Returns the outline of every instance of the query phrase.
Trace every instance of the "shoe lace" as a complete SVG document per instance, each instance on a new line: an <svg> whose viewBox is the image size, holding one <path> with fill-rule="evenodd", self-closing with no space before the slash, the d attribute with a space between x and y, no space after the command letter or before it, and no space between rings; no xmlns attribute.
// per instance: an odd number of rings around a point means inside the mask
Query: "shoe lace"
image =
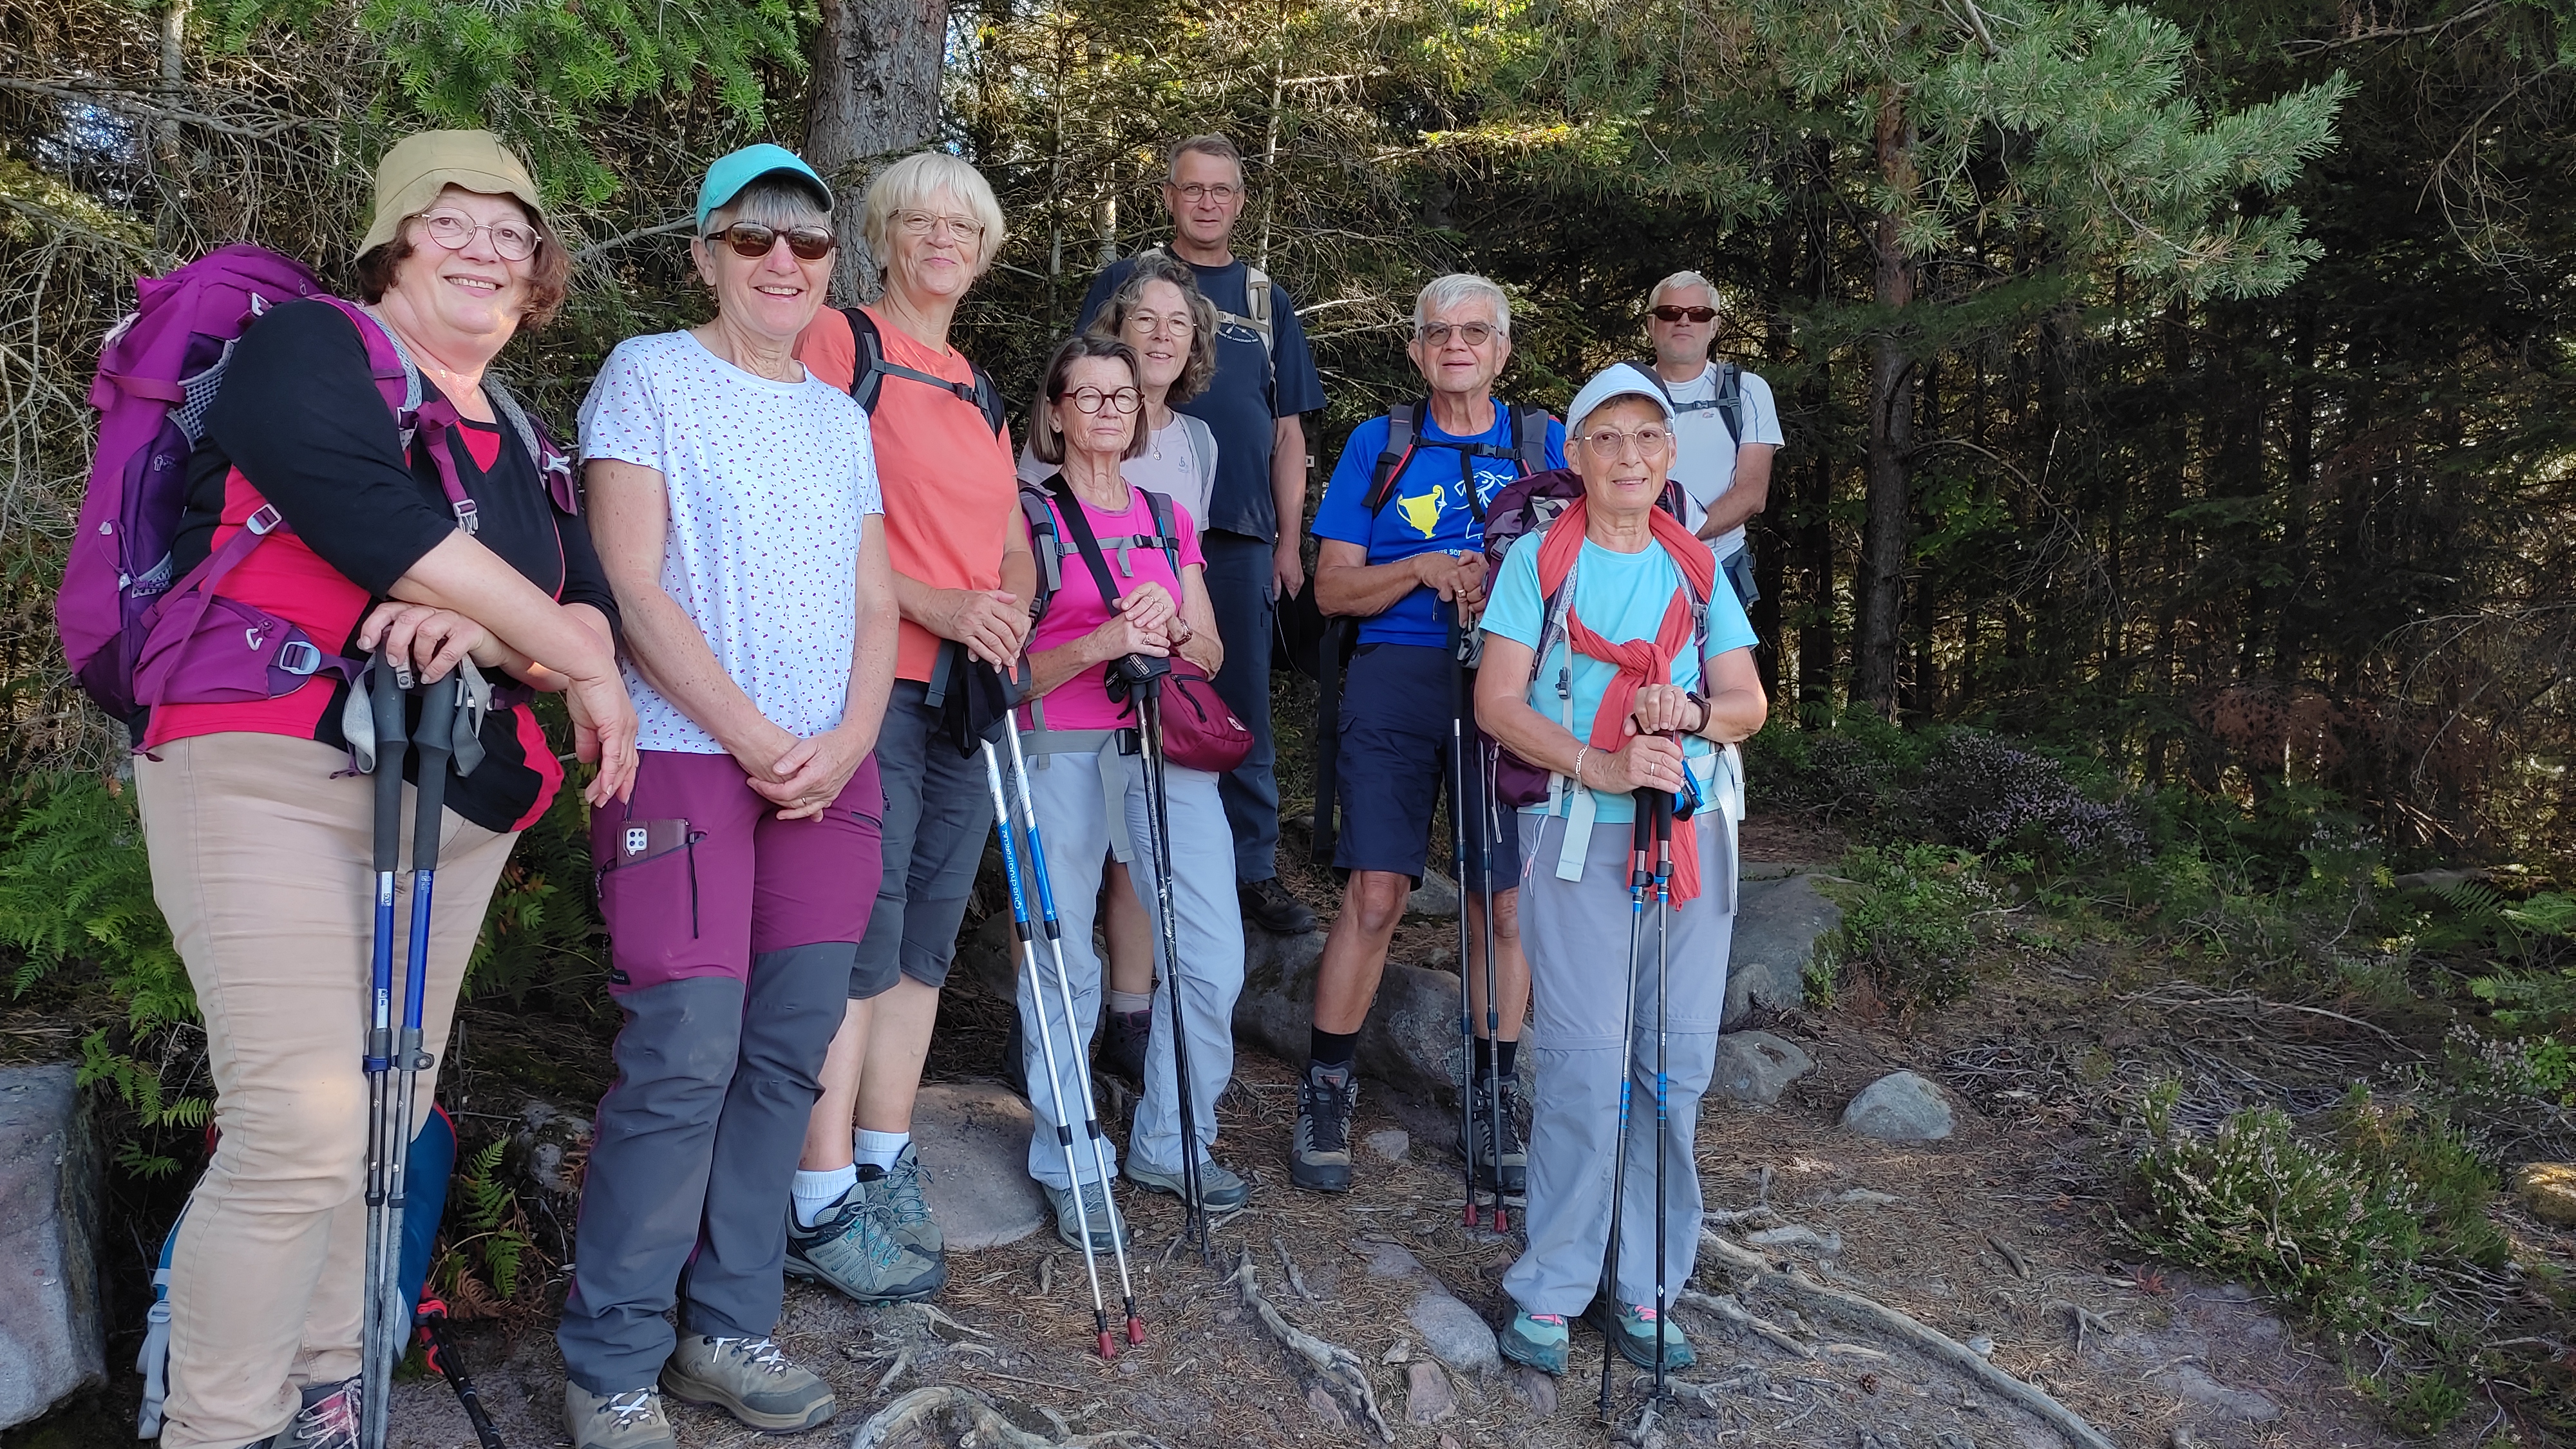
<svg viewBox="0 0 2576 1449"><path fill-rule="evenodd" d="M337 1449L341 1446L355 1446L358 1436L358 1423L362 1410L362 1382L352 1381L343 1388L299 1410L294 1439L312 1449Z"/></svg>
<svg viewBox="0 0 2576 1449"><path fill-rule="evenodd" d="M658 1406L656 1389L647 1387L611 1396L602 1407L614 1416L610 1428L612 1432L625 1430L653 1417Z"/></svg>
<svg viewBox="0 0 2576 1449"><path fill-rule="evenodd" d="M1310 1130L1310 1144L1316 1152L1346 1151L1349 1106L1347 1086L1311 1077L1301 1086L1305 1095L1306 1116Z"/></svg>
<svg viewBox="0 0 2576 1449"><path fill-rule="evenodd" d="M1542 1325L1561 1328L1565 1326L1567 1321L1565 1315L1552 1314L1529 1314L1531 1321Z"/></svg>
<svg viewBox="0 0 2576 1449"><path fill-rule="evenodd" d="M752 1368L775 1376L787 1373L792 1366L781 1348L769 1337L749 1338L712 1337L711 1341L719 1351L730 1352L742 1359Z"/></svg>
<svg viewBox="0 0 2576 1449"><path fill-rule="evenodd" d="M884 1197L891 1220L899 1225L928 1221L932 1215L923 1189L927 1174L916 1155L906 1154L890 1169L884 1181Z"/></svg>

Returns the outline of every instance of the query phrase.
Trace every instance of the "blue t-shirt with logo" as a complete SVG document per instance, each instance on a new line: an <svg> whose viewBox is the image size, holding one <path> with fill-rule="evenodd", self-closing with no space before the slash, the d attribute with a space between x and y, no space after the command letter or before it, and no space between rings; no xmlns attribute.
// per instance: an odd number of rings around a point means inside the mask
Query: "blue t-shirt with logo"
<svg viewBox="0 0 2576 1449"><path fill-rule="evenodd" d="M1509 408L1497 398L1491 425L1481 434L1459 437L1440 430L1423 408L1413 449L1384 506L1372 515L1368 507L1377 460L1386 447L1390 424L1384 415L1364 422L1350 434L1320 503L1312 531L1318 538L1363 545L1370 565L1393 563L1427 552L1482 551L1482 513L1502 490L1522 476ZM1446 646L1450 620L1433 589L1417 588L1378 616L1361 621L1358 642ZM1564 425L1550 416L1544 447L1549 468L1564 468ZM1461 448L1481 444L1501 455L1480 457ZM1467 479L1474 478L1476 501L1470 506Z"/></svg>

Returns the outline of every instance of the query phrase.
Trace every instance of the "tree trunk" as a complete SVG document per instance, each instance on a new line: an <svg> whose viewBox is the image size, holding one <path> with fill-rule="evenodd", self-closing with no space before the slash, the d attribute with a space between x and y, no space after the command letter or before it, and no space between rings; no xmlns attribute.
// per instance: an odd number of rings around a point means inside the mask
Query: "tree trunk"
<svg viewBox="0 0 2576 1449"><path fill-rule="evenodd" d="M832 184L835 194L834 223L839 245L833 288L836 300L850 305L874 297L880 264L868 251L860 226L865 186L877 167L923 146L935 133L940 117L940 88L947 16L946 0L821 0L812 58L812 81L803 146L803 157Z"/></svg>
<svg viewBox="0 0 2576 1449"><path fill-rule="evenodd" d="M1908 468L1913 439L1913 359L1904 351L1891 316L1873 345L1868 383L1868 463L1864 528L1856 604L1853 700L1893 716L1902 636L1904 580L1910 533ZM1882 177L1899 195L1911 192L1915 178L1910 157L1914 130L1906 119L1902 92L1891 86L1882 96L1876 130L1876 155ZM1912 301L1915 277L1901 244L1896 215L1883 213L1874 223L1874 298L1883 309L1902 309Z"/></svg>

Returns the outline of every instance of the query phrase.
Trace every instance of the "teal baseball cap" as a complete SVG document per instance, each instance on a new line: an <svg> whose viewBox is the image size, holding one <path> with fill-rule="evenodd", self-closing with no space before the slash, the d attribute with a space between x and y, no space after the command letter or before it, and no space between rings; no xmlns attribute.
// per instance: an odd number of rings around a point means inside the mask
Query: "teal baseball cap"
<svg viewBox="0 0 2576 1449"><path fill-rule="evenodd" d="M729 203L750 184L765 177L784 174L806 183L827 212L834 202L829 187L815 170L790 150L772 143L758 143L732 152L716 160L708 168L696 202L697 228L702 234L712 213Z"/></svg>

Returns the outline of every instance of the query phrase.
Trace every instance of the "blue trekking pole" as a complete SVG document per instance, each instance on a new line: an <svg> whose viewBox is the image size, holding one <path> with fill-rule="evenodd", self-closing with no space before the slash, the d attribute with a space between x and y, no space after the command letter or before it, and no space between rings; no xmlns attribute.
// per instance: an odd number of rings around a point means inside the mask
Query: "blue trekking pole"
<svg viewBox="0 0 2576 1449"><path fill-rule="evenodd" d="M369 1020L362 1061L368 1096L360 1412L362 1449L382 1449L393 1354L409 1332L390 1338L386 1302L399 1275L398 1220L389 1215L392 1183L406 1145L393 1137L387 1118L389 1078L393 1063L392 978L403 775L408 743L405 716L406 691L396 681L399 664L381 652L373 663L368 695L374 724L374 929L370 967Z"/></svg>
<svg viewBox="0 0 2576 1449"><path fill-rule="evenodd" d="M1020 805L1026 821L1028 847L1044 933L1053 958L1058 996L1069 1026L1075 1019L1075 1008L1063 952L1062 933L1045 860L1016 714L1008 711L1004 717ZM1142 1345L1145 1331L1138 1311L1114 1196L1104 1189L1104 1199L1109 1206L1112 1243L1119 1274L1128 1343ZM1077 1058L1085 1058L1078 1076L1078 1096L1097 1174L1105 1186L1110 1180L1105 1134L1100 1125L1085 1051L1076 1051ZM1101 1325L1103 1345L1109 1344L1105 1321ZM1033 945L1030 960L1033 976L1037 965ZM1104 1347L1103 1358L1111 1357L1115 1347Z"/></svg>
<svg viewBox="0 0 2576 1449"><path fill-rule="evenodd" d="M1070 1182L1094 1310L1097 1349L1104 1359L1115 1357L1115 1342L1108 1325L1086 1204L1074 1152L1071 1127L1044 998L1037 985L1038 960L1023 876L997 754L989 738L981 742L995 812L1013 917L1037 1006L1038 1037L1056 1112L1055 1133ZM1112 1199L1105 1171L1100 1178L1105 1202ZM1118 1235L1113 1202L1109 1227L1114 1242ZM1087 1060L1078 1066L1087 1075ZM1095 1141L1095 1163L1100 1162Z"/></svg>
<svg viewBox="0 0 2576 1449"><path fill-rule="evenodd" d="M1481 1226L1475 1158L1476 1137L1474 1092L1476 1069L1474 1060L1470 984L1470 930L1466 908L1468 812L1465 807L1464 708L1463 628L1453 616L1450 644L1453 702L1450 794L1453 822L1453 870L1459 893L1458 923L1459 1017L1461 1049L1460 1122L1465 1181L1464 1226L1472 1230ZM1500 1156L1495 1163L1495 1232L1505 1232L1500 1189Z"/></svg>
<svg viewBox="0 0 2576 1449"><path fill-rule="evenodd" d="M433 912L434 882L443 830L444 796L453 745L460 679L453 669L443 679L422 687L422 712L410 743L417 758L411 906L401 1034L396 1043L392 1150L388 1155L386 1216L390 1235L381 1297L388 1354L382 1362L386 1395L368 1394L367 1405L376 1409L379 1436L388 1427L391 1375L412 1332L415 1305L402 1299L398 1244L407 1205L406 1161L413 1134L418 1075L433 1067L436 1058L425 1049L423 1024Z"/></svg>
<svg viewBox="0 0 2576 1449"><path fill-rule="evenodd" d="M1650 869L1651 814L1641 790L1635 806L1630 865L1631 919L1629 947L1623 968L1626 979L1626 1004L1623 1025L1617 1137L1615 1150L1612 1201L1603 1290L1608 1296L1602 1377L1597 1412L1602 1423L1612 1422L1612 1367L1620 1351L1615 1337L1620 1331L1619 1268L1634 1054L1634 1027L1637 999L1636 964L1642 937L1645 898L1652 879Z"/></svg>
<svg viewBox="0 0 2576 1449"><path fill-rule="evenodd" d="M1655 1269L1656 1310L1652 1402L1660 1407L1665 1393L1666 1354L1665 1317L1669 1307L1666 1276L1667 1222L1666 1179L1668 1114L1667 1027L1665 1016L1667 998L1668 924L1671 907L1670 882L1674 820L1674 797L1659 791L1653 794L1653 829L1655 848L1654 885L1657 905L1656 928L1657 959L1655 992L1657 1036L1656 1052Z"/></svg>

